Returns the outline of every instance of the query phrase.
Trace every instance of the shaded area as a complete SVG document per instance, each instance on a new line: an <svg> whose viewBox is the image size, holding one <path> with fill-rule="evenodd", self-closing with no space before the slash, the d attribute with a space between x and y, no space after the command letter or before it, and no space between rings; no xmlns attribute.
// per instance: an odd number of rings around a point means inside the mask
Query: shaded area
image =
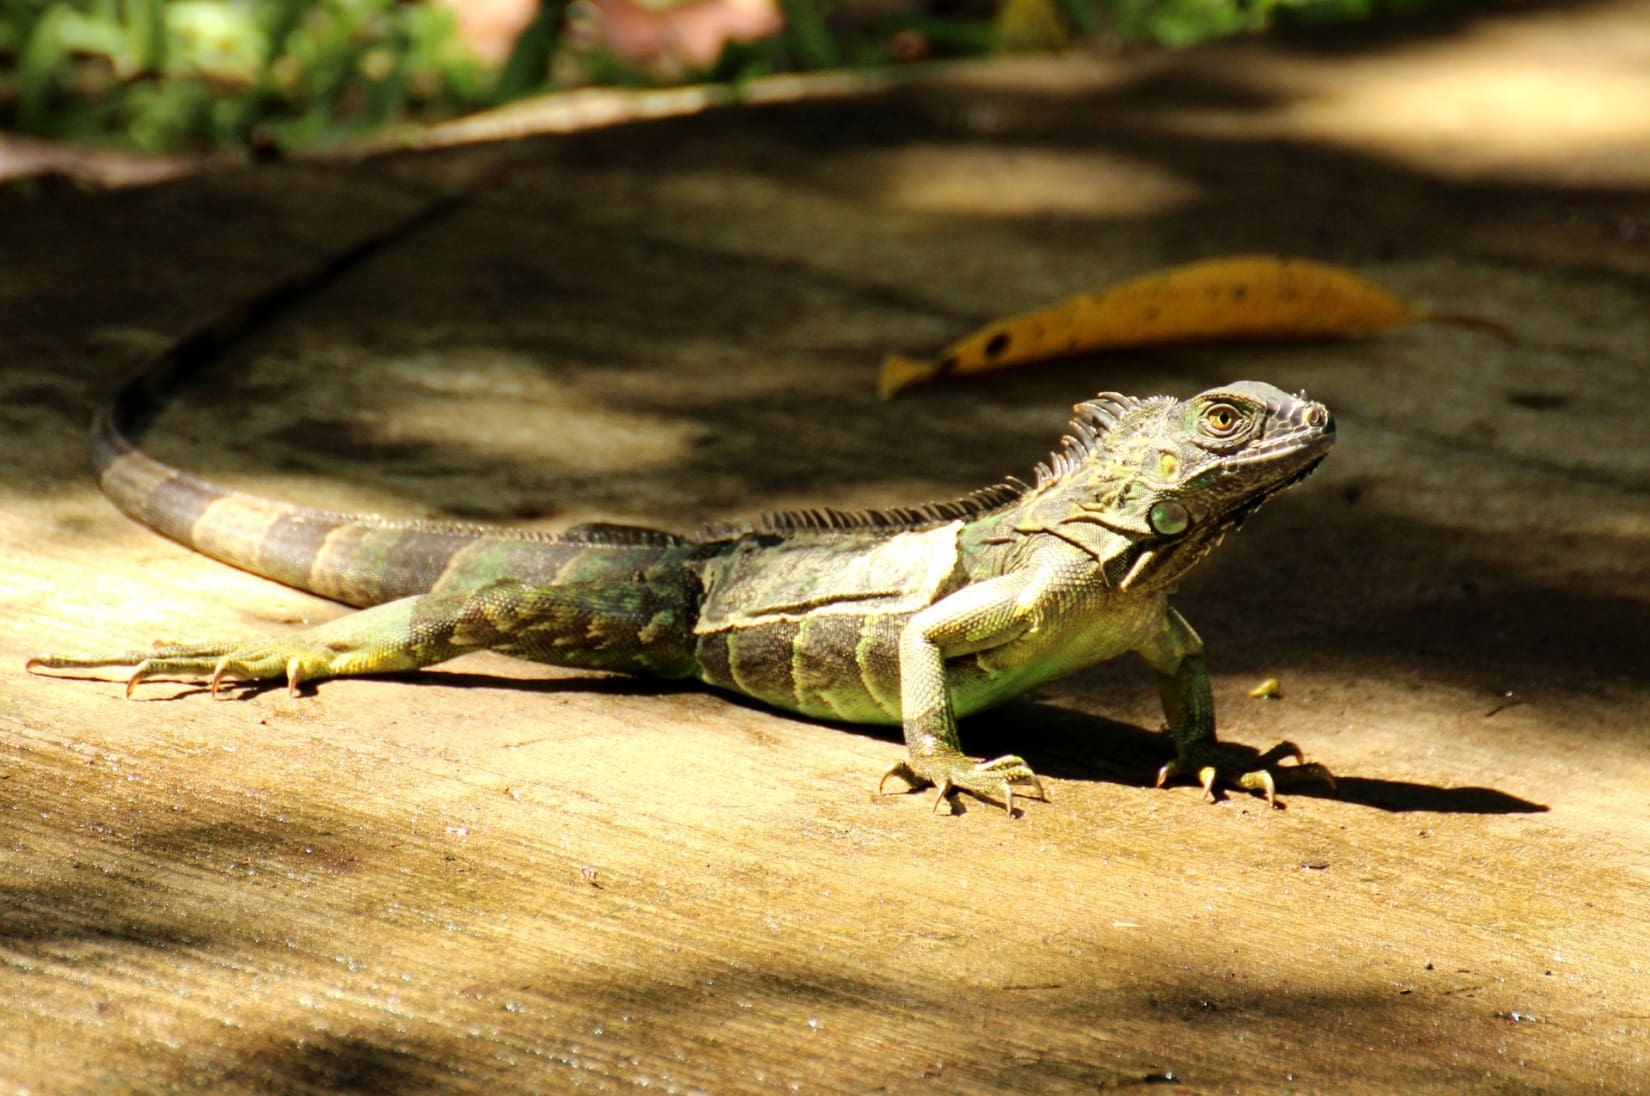
<svg viewBox="0 0 1650 1096"><path fill-rule="evenodd" d="M1011 752L1022 754L1039 774L1052 779L1101 782L1139 788L1153 787L1155 771L1174 756L1173 744L1165 730L1153 731L1069 708L1021 700L962 721L965 744L974 753L989 757ZM1439 786L1337 773L1335 789L1314 781L1284 782L1284 799L1306 796L1336 799L1389 811L1492 814L1541 813L1550 808L1493 788ZM444 667L423 673L380 675L378 679L459 689L514 690L533 695L578 694L618 698L657 699L706 690L695 684L609 676L512 679ZM205 686L159 678L146 680L138 697L143 702L197 702L211 694ZM281 682L225 682L219 696L244 699L286 691ZM900 741L898 728L840 725L788 716L795 721L895 743ZM717 692L717 701L753 712L769 711L754 700ZM1229 741L1227 747L1236 758L1257 758L1263 748ZM52 673L63 680L107 681L107 674ZM301 685L300 696L314 696L327 682ZM964 796L952 809L962 813L979 804ZM33 903L54 908L49 897L36 896ZM1222 789L1219 794L1247 798L1243 791ZM1137 675L1143 688L1149 673L1141 666ZM914 789L914 793L933 798L933 789ZM223 840L216 831L207 838L215 845ZM186 834L179 839L186 845L196 839ZM1493 717L1504 704L1485 714Z"/></svg>
<svg viewBox="0 0 1650 1096"><path fill-rule="evenodd" d="M879 919L849 932L852 911L827 902L793 925L804 941L834 940L830 954L793 955L743 928L839 852L798 844L794 863L743 877L751 852L730 847L726 861L700 870L743 881L741 903L712 941L697 938L713 894L683 883L655 892L646 873L686 871L699 855L693 831L650 834L597 888L491 866L482 849L456 866L437 840L396 830L341 799L261 794L261 819L236 819L223 783L176 825L150 817L84 843L89 862L138 849L143 870L102 890L8 887L6 896L37 915L0 924L0 949L12 963L27 955L36 972L100 969L105 983L136 975L143 997L102 997L121 1024L140 1030L158 1001L193 1002L216 970L238 987L214 1019L215 1038L149 1051L133 1083L213 1082L241 1090L279 1088L444 1091L484 1084L534 1088L579 1074L667 1085L758 1087L763 1077L786 1083L847 1066L863 1084L897 1086L940 1079L967 1092L1023 1084L1127 1084L1170 1070L1190 1084L1227 1086L1293 1072L1303 1084L1334 1077L1319 1063L1358 1053L1371 1025L1389 1035L1385 1055L1359 1069L1366 1084L1464 1083L1514 1077L1496 1050L1460 1040L1463 1028L1498 1034L1507 1009L1543 1012L1543 994L1503 986L1509 966L1533 961L1489 951L1462 967L1446 942L1373 978L1285 977L1264 961L1274 936L1163 936L1114 919L1127 908L1097 889L1086 900L1108 916L1047 929L1018 917L1004 927L1007 962L982 956L961 970L953 933L972 935L973 912L942 877L912 896L887 895ZM333 923L349 906L338 873L354 873L374 936L339 938ZM222 864L260 897L241 908L222 907L204 864ZM964 869L977 855L974 842L933 848L928 865L942 873ZM1125 891L1147 877L1176 890L1169 876L1116 863L1094 867ZM1539 1029L1545 1047L1580 1051L1584 1034L1561 1025ZM831 887L848 891L877 869L864 860L835 874ZM57 803L49 787L7 797L10 810ZM1228 916L1251 916L1273 900L1265 894L1240 899ZM563 951L562 924L583 924L584 949ZM1310 1024L1325 1055L1297 1049L1300 1025ZM1059 901L1051 888L1017 879L1045 908ZM341 864L313 862L318 850L360 849ZM1298 870L1333 879L1343 864L1313 861ZM1440 879L1442 909L1460 901L1460 883ZM304 886L281 883L283 865L306 865ZM35 756L46 767L81 763L69 755ZM48 998L20 1003L22 1014L51 1007ZM1162 914L1140 908L1133 913L1155 927ZM132 908L148 910L134 937Z"/></svg>
<svg viewBox="0 0 1650 1096"><path fill-rule="evenodd" d="M1040 775L1061 780L1096 780L1141 788L1152 787L1157 769L1174 757L1173 743L1165 731L1153 732L1084 713L1043 704L1019 702L963 722L964 743L972 751L988 757L1008 752L1020 752ZM1543 813L1549 807L1491 787L1451 787L1373 777L1341 771L1335 773L1337 787L1332 789L1316 781L1280 781L1280 799L1327 798L1393 812L1492 814ZM1228 741L1227 748L1235 758L1257 757L1271 742L1259 745ZM1222 789L1219 794L1241 801L1251 800L1249 794L1237 789Z"/></svg>

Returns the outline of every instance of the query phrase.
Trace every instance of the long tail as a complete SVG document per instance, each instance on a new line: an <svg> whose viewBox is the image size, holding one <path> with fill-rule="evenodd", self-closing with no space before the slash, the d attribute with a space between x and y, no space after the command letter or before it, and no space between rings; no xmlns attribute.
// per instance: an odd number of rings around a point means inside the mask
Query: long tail
<svg viewBox="0 0 1650 1096"><path fill-rule="evenodd" d="M507 576L532 584L594 580L635 571L682 541L664 532L606 526L585 527L562 536L454 522L394 519L322 510L260 498L214 484L156 460L134 444L174 384L382 248L459 207L470 191L442 197L321 264L277 283L251 301L231 309L171 345L128 381L98 414L91 430L91 463L103 491L127 516L209 557L287 585L359 607L435 590L461 588Z"/></svg>

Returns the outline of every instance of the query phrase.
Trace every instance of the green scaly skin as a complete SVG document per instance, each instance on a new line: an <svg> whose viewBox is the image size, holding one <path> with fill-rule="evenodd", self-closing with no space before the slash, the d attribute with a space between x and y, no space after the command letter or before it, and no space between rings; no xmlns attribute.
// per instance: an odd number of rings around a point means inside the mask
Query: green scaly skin
<svg viewBox="0 0 1650 1096"><path fill-rule="evenodd" d="M1183 400L1105 395L1079 405L1068 435L1029 483L1013 479L954 501L877 512L797 511L711 526L690 537L630 526L585 525L558 534L318 511L232 492L155 461L127 439L151 413L162 384L153 375L129 386L93 427L93 459L103 490L128 515L195 550L265 577L365 609L347 617L291 634L90 657L45 655L30 661L30 670L132 665L126 693L150 678L205 677L215 696L224 680L285 679L289 687L336 676L408 671L482 648L560 666L698 680L807 716L854 723L902 724L908 753L885 777L941 789L936 806L960 790L1013 807L1016 790L1043 795L1035 772L1015 755L977 763L962 753L956 720L1072 671L1134 650L1154 669L1177 755L1157 776L1195 775L1211 798L1217 778L1272 796L1282 776L1333 781L1324 767L1307 763L1289 742L1260 755L1225 750L1216 740L1209 679L1200 639L1166 599L1178 579L1264 500L1308 474L1333 444L1334 421L1322 405L1257 382L1239 382Z"/></svg>

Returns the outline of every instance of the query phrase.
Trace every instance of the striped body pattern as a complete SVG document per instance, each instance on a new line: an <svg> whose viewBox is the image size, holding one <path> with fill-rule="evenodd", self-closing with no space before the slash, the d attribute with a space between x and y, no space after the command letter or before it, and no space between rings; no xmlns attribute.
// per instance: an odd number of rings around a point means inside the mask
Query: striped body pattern
<svg viewBox="0 0 1650 1096"><path fill-rule="evenodd" d="M698 637L695 650L698 678L710 685L746 695L773 706L816 718L863 724L900 724L898 637L910 614L819 614L763 623L747 628L723 628Z"/></svg>
<svg viewBox="0 0 1650 1096"><path fill-rule="evenodd" d="M1167 600L1176 581L1267 498L1310 473L1334 441L1333 421L1322 405L1257 382L1239 382L1184 400L1103 395L1079 405L1069 433L1029 481L1011 479L951 501L883 510L786 512L709 526L690 536L610 523L579 526L560 534L330 512L246 495L207 482L149 457L130 440L150 415L159 385L152 376L129 385L93 426L93 462L104 492L132 518L210 557L363 610L303 632L98 656L41 655L30 668L131 665L128 693L147 678L198 674L212 681L284 678L289 685L347 674L404 671L482 649L564 666L698 680L786 710L833 721L902 725L908 754L888 776L1003 802L1013 812L1015 791L1043 785L1019 756L975 763L962 752L955 721L1064 673L1133 651L1156 673L1176 752L1158 777L1194 773L1208 792L1219 775L1271 796L1280 774L1330 778L1321 765L1279 765L1300 752L1284 742L1248 770L1217 745L1201 642Z"/></svg>

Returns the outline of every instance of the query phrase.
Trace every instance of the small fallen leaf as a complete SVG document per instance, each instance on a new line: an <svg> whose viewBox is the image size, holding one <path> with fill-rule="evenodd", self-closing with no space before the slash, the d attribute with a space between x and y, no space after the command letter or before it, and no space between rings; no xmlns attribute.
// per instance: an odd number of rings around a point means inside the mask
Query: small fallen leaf
<svg viewBox="0 0 1650 1096"><path fill-rule="evenodd" d="M878 391L883 400L912 385L953 375L977 373L1100 350L1216 339L1289 340L1358 336L1429 320L1487 329L1510 339L1510 332L1492 321L1418 308L1346 268L1304 259L1254 255L1207 260L1128 280L1102 292L1075 296L1051 307L998 320L945 348L936 358L924 361L893 353L884 361Z"/></svg>
<svg viewBox="0 0 1650 1096"><path fill-rule="evenodd" d="M1282 697L1281 685L1278 679L1270 676L1248 691L1247 695L1251 698L1258 699L1278 699Z"/></svg>

